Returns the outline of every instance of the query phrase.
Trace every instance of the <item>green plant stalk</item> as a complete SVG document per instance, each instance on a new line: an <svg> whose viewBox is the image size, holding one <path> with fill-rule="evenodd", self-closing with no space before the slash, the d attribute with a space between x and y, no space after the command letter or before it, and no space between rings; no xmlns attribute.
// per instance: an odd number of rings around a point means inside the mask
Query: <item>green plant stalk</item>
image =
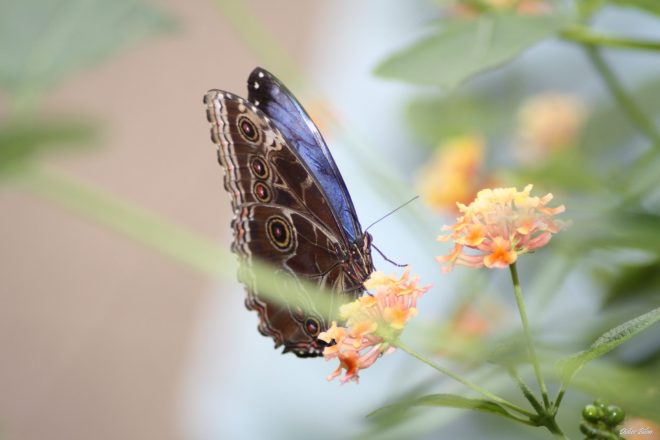
<svg viewBox="0 0 660 440"><path fill-rule="evenodd" d="M553 403L554 409L552 410L556 412L556 411L559 407L560 406L562 401L565 394L565 389L567 385L562 384L562 386L559 390L557 396L554 401Z"/></svg>
<svg viewBox="0 0 660 440"><path fill-rule="evenodd" d="M526 341L528 352L542 396L545 408L549 409L550 405L547 388L541 372L540 365L533 342L530 330L518 275L516 263L515 262L509 266L513 283L515 296L522 323L524 333Z"/></svg>
<svg viewBox="0 0 660 440"><path fill-rule="evenodd" d="M490 399L494 402L513 410L528 417L532 418L536 416L535 414L523 408L500 397L487 390L463 377L441 366L421 355L399 340L393 343L395 346L424 363L443 374L450 377L460 383L482 395ZM520 419L515 419L528 424L530 424Z"/></svg>
<svg viewBox="0 0 660 440"><path fill-rule="evenodd" d="M609 36L592 32L587 28L580 26L574 26L566 29L560 32L560 36L564 39L568 41L579 43L590 46L603 46L617 48L640 50L660 51L660 42L656 41L633 39Z"/></svg>
<svg viewBox="0 0 660 440"><path fill-rule="evenodd" d="M632 123L639 128L642 133L650 140L656 149L660 147L660 133L654 124L638 106L628 94L614 73L609 67L603 58L598 48L586 44L584 47L590 62L602 78L610 93L625 112Z"/></svg>
<svg viewBox="0 0 660 440"><path fill-rule="evenodd" d="M213 245L212 241L179 226L168 222L156 215L124 201L109 193L81 182L56 170L40 164L31 164L22 169L14 178L17 184L35 194L58 204L83 217L128 237L169 257L178 262L199 272L229 279L235 277L235 258Z"/></svg>

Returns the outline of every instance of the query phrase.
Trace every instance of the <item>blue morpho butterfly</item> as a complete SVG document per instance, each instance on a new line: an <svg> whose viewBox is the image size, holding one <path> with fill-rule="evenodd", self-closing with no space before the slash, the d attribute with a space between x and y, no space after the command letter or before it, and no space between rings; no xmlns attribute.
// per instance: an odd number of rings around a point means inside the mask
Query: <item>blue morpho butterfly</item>
<svg viewBox="0 0 660 440"><path fill-rule="evenodd" d="M273 302L260 297L259 280L252 276L250 269L253 259L267 262L295 279L303 278L329 290L340 303L358 297L364 290L363 283L374 270L371 255L371 236L362 230L346 185L317 127L290 91L277 79L264 69L256 68L248 77L248 100L221 90L209 90L204 99L213 142L218 146L219 162L225 170L224 186L231 196L234 215L232 225L234 237L232 251L238 254L242 266L238 276L247 288L246 307L259 313L259 332L275 339L275 347L284 345L284 352L292 352L301 357L319 356L327 344L316 337L329 326L328 317L281 302Z"/></svg>

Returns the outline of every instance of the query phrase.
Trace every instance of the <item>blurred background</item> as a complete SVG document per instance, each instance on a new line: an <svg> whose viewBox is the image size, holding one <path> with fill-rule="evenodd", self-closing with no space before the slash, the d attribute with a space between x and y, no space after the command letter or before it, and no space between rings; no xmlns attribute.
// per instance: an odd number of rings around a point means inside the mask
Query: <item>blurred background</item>
<svg viewBox="0 0 660 440"><path fill-rule="evenodd" d="M244 288L234 280L234 258L229 256L231 212L201 100L208 88L221 88L246 97L246 77L257 64L276 74L295 93L322 129L350 190L363 227L418 193L424 199L373 228L375 242L391 259L409 264L433 288L422 300L408 339L508 396L517 389L478 357L493 340L512 334L519 325L505 274L441 273L433 257L449 251L434 238L452 218L455 201L468 202L481 187L536 183L539 195L552 190L574 224L554 250L544 250L522 264L523 283L529 285L530 315L546 351L545 364L550 372L555 354L581 350L606 329L659 305L660 246L657 185L660 103L660 57L650 51L591 51L570 35L558 40L557 11L572 10L572 2L518 2L506 12L521 19L501 51L496 44L480 49L483 62L468 68L459 66L466 53L458 41L452 54L431 44L431 65L426 51L441 19L470 22L490 13L467 2L398 1L277 1L3 0L0 4L0 410L0 439L89 439L438 438L547 438L542 431L507 424L489 415L435 409L386 424L367 422L365 415L400 395L438 389L459 393L462 389L398 352L363 373L360 385L324 381L335 366L320 359L299 359L272 349L272 341L257 334L257 315L243 308ZM559 418L576 433L580 406L598 396L617 400L642 424L658 431L660 335L653 329L578 378ZM660 40L659 20L646 10L608 7L589 19L598 30L614 33L635 29L637 37ZM620 77L634 109L612 93L599 61ZM377 257L376 267L389 273L397 270ZM527 19L542 19L545 27L527 24Z"/></svg>

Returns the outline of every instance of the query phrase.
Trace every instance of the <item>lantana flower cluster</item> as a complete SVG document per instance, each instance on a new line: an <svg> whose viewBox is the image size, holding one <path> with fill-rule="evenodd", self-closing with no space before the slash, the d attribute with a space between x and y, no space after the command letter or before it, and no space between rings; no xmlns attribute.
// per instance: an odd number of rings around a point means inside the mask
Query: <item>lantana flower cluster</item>
<svg viewBox="0 0 660 440"><path fill-rule="evenodd" d="M464 135L448 139L440 145L428 163L420 172L417 188L425 203L434 208L456 212L456 202L468 202L474 197L480 187L485 183L480 171L484 163L484 152L485 144L482 137L475 135Z"/></svg>
<svg viewBox="0 0 660 440"><path fill-rule="evenodd" d="M439 241L452 241L456 244L450 254L436 258L439 262L448 264L442 270L449 271L457 264L475 268L486 266L490 268L505 268L516 262L519 255L535 250L546 245L553 235L566 226L565 222L553 219L554 215L564 212L564 205L553 208L546 206L554 197L549 193L542 197L530 196L533 185L529 184L521 192L514 188L505 188L485 189L479 192L475 200L470 205L456 204L462 214L454 225L442 227L450 234L438 236ZM468 250L477 251L469 254Z"/></svg>
<svg viewBox="0 0 660 440"><path fill-rule="evenodd" d="M329 381L345 373L341 379L342 383L352 380L358 383L360 370L370 367L379 358L384 354L389 354L396 350L392 343L397 339L409 319L417 314L416 303L418 298L428 290L431 286L417 287L419 278L410 276L409 269L406 269L402 276L398 278L375 271L364 284L366 289L374 293L365 295L350 303L343 305L340 310L340 318L345 322L345 326L339 326L334 321L329 329L318 336L323 341L334 344L326 347L323 354L326 360L338 359L340 366L328 377Z"/></svg>
<svg viewBox="0 0 660 440"><path fill-rule="evenodd" d="M545 161L554 154L573 147L578 143L587 115L587 110L585 105L578 97L554 92L533 96L524 103L518 113L518 119L517 140L514 152L520 161L529 166L537 166Z"/></svg>

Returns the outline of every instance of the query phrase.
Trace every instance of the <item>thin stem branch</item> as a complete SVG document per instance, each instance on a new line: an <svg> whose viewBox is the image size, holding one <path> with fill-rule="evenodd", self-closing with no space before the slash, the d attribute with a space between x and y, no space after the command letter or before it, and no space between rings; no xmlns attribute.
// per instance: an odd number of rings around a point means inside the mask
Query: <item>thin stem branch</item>
<svg viewBox="0 0 660 440"><path fill-rule="evenodd" d="M563 383L562 385L553 404L554 405L554 409L555 413L556 411L559 407L563 399L565 392L565 386Z"/></svg>
<svg viewBox="0 0 660 440"><path fill-rule="evenodd" d="M655 148L660 148L660 133L654 124L638 106L628 94L619 80L604 60L598 48L589 45L585 45L585 50L590 61L602 78L611 94L627 115L630 121L639 128L646 137L653 143Z"/></svg>
<svg viewBox="0 0 660 440"><path fill-rule="evenodd" d="M500 397L487 390L463 377L437 364L421 355L399 340L394 344L400 349L443 374L450 377L471 389L495 402L511 409L531 418L536 416L535 414L523 408Z"/></svg>
<svg viewBox="0 0 660 440"><path fill-rule="evenodd" d="M641 50L660 51L660 42L656 41L633 39L610 36L592 32L586 28L577 26L563 30L560 34L563 39L591 46L603 46L627 49Z"/></svg>
<svg viewBox="0 0 660 440"><path fill-rule="evenodd" d="M518 384L523 394L527 399L538 414L543 414L545 410L544 409L533 394L531 390L512 366L506 369L510 375Z"/></svg>
<svg viewBox="0 0 660 440"><path fill-rule="evenodd" d="M516 263L514 263L509 266L514 287L514 292L523 327L525 337L529 356L534 369L535 375L540 388L544 404L546 409L550 407L550 403L548 397L548 392L541 371L540 365L533 342L522 295L517 269Z"/></svg>

